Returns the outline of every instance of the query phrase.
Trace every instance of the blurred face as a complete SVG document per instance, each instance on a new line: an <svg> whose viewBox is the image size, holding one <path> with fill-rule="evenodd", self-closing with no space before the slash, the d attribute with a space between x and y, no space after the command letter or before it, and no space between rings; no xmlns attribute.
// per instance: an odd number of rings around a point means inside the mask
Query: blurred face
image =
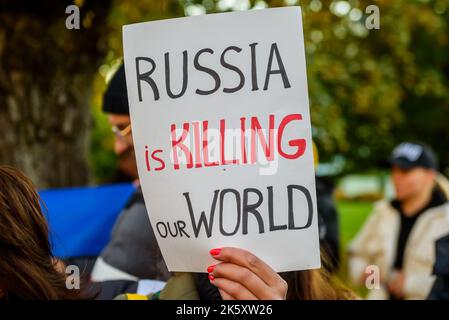
<svg viewBox="0 0 449 320"><path fill-rule="evenodd" d="M402 201L411 199L415 197L419 197L423 193L429 192L433 189L435 174L432 170L422 168L403 169L393 165L392 170L392 178L395 189L396 195L397 200Z"/></svg>
<svg viewBox="0 0 449 320"><path fill-rule="evenodd" d="M127 115L109 114L108 117L109 122L113 128L115 133L114 151L118 157L119 167L121 170L131 178L134 179L138 178L136 163L133 145L132 135L130 125L130 117Z"/></svg>

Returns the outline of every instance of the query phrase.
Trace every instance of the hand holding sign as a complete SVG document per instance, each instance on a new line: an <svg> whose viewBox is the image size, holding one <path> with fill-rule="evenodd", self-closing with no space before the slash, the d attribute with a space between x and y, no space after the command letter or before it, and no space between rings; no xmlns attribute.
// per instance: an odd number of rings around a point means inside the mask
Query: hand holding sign
<svg viewBox="0 0 449 320"><path fill-rule="evenodd" d="M264 262L254 255L242 249L228 247L226 248L211 249L210 253L213 258L222 262L208 267L209 279L218 288L223 299L228 300L285 300L288 287L286 282L269 266Z"/></svg>
<svg viewBox="0 0 449 320"><path fill-rule="evenodd" d="M125 67L134 143L140 180L150 219L167 266L172 271L202 272L215 261L206 253L213 246L242 248L255 254L277 272L316 268L320 266L312 144L304 49L300 7L218 14L143 23L123 27Z"/></svg>

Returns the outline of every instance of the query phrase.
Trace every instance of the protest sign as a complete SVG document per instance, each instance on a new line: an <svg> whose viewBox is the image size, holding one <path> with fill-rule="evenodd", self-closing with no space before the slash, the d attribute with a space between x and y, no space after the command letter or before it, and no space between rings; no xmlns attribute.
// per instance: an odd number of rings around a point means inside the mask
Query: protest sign
<svg viewBox="0 0 449 320"><path fill-rule="evenodd" d="M141 23L124 26L123 33L125 68L133 136L139 175L150 220L166 263L170 271L206 272L207 266L215 262L208 253L211 248L231 246L247 249L262 259L278 272L317 268L320 264L318 230L310 118L301 12L299 7L282 8L218 14Z"/></svg>

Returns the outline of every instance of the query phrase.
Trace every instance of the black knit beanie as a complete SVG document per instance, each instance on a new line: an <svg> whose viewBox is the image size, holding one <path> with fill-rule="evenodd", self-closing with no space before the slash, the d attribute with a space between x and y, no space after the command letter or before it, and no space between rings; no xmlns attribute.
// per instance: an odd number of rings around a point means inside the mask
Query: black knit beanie
<svg viewBox="0 0 449 320"><path fill-rule="evenodd" d="M103 111L108 113L129 115L129 108L125 75L124 65L122 64L117 71L113 76L109 83L108 87L104 95L103 100Z"/></svg>

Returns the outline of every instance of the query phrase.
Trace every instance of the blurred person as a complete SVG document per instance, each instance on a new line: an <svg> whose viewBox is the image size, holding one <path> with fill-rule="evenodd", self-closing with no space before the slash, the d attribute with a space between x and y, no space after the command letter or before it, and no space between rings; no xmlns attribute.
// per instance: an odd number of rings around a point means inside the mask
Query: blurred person
<svg viewBox="0 0 449 320"><path fill-rule="evenodd" d="M325 266L332 274L338 271L340 264L340 242L339 221L337 209L334 201L333 194L334 187L332 183L320 177L316 177L316 184L317 206L319 226L320 247L326 254L328 258Z"/></svg>
<svg viewBox="0 0 449 320"><path fill-rule="evenodd" d="M120 214L113 228L110 241L101 253L94 266L91 276L92 281L97 282L111 280L126 280L134 282L140 279L167 280L170 275L163 259L147 213L139 183L133 144L124 67L123 63L112 78L104 95L103 110L108 115L108 119L115 134L114 150L117 155L120 170L125 173L133 180L137 190L127 205Z"/></svg>
<svg viewBox="0 0 449 320"><path fill-rule="evenodd" d="M326 261L325 266L332 274L338 271L340 263L340 244L339 223L338 212L333 197L334 186L331 182L321 177L316 176L316 186L317 206L319 229L320 246L328 258ZM317 167L319 163L319 154L315 143L313 143L314 166Z"/></svg>
<svg viewBox="0 0 449 320"><path fill-rule="evenodd" d="M0 300L31 300L65 299L72 300L86 298L82 290L69 290L66 286L66 280L65 267L62 262L53 257L49 240L49 232L46 219L42 211L39 197L31 181L19 171L11 167L0 165Z"/></svg>
<svg viewBox="0 0 449 320"><path fill-rule="evenodd" d="M366 267L372 265L379 267L380 289L371 289L368 294L368 299L425 299L429 293L435 278L432 274L432 268L435 262L435 241L449 232L449 207L448 202L449 184L446 178L437 171L438 166L436 156L428 146L416 143L406 142L396 147L393 151L389 161L395 193L395 199L391 201L383 200L375 204L373 211L356 237L349 246L349 270L351 279L354 283L363 285L371 274Z"/></svg>

